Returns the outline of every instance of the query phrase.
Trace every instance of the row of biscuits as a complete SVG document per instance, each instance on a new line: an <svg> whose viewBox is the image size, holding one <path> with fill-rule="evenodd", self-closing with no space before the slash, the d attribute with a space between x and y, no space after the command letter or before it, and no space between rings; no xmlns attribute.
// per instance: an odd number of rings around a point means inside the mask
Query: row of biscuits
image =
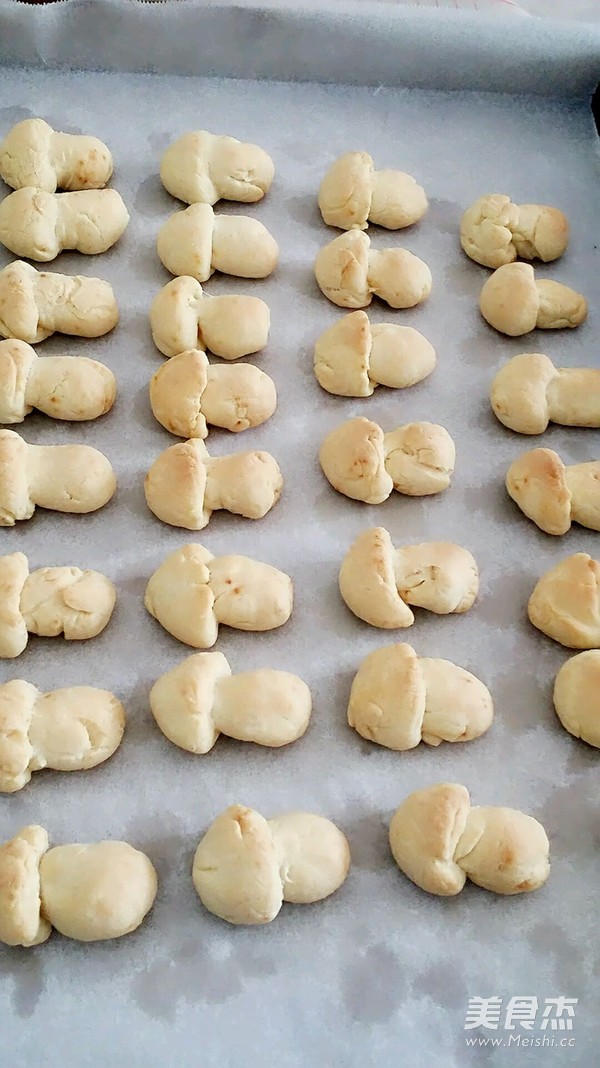
<svg viewBox="0 0 600 1068"><path fill-rule="evenodd" d="M312 711L311 691L301 678L289 672L266 668L233 674L225 656L219 652L195 653L155 681L149 694L150 711L164 736L177 747L196 755L209 754L220 736L277 749L297 741L307 731ZM490 728L494 713L492 698L486 686L471 673L445 659L418 657L412 647L404 643L375 649L362 662L352 683L347 710L347 722L363 739L402 753L424 743L431 745L472 741ZM92 769L112 757L121 744L127 721L125 707L112 693L93 687L67 687L44 694L27 681L14 679L0 686L0 792L15 793L27 786L33 773L45 769L68 772ZM553 695L556 714L567 731L598 748L600 744L598 681L600 677L600 650L580 653L563 664L555 679Z"/></svg>

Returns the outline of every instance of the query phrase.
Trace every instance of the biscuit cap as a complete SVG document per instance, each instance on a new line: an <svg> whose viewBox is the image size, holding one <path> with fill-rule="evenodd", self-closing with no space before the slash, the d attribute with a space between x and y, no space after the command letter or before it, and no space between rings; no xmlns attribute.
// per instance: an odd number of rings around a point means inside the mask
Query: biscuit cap
<svg viewBox="0 0 600 1068"><path fill-rule="evenodd" d="M0 686L0 792L12 793L18 791L30 781L32 760L34 756L34 751L29 738L29 733L34 707L38 694L36 687L22 680L12 680Z"/></svg>
<svg viewBox="0 0 600 1068"><path fill-rule="evenodd" d="M150 691L150 704L152 712L161 730L170 741L189 752L203 754L210 751L218 738L219 733L213 718L216 686L219 680L231 676L231 671L225 656L219 652L195 654L158 679Z"/></svg>
<svg viewBox="0 0 600 1068"><path fill-rule="evenodd" d="M375 527L362 533L351 546L343 560L339 575L339 586L342 598L355 615L374 626L390 629L411 626L415 616L397 591L394 563L395 551L388 531L381 527Z"/></svg>
<svg viewBox="0 0 600 1068"><path fill-rule="evenodd" d="M389 837L391 851L398 866L411 880L424 890L438 895L449 896L461 892L466 880L465 871L455 862L455 851L465 829L470 806L469 794L465 787L454 783L442 783L415 792L408 796L395 813L390 824Z"/></svg>
<svg viewBox="0 0 600 1068"><path fill-rule="evenodd" d="M321 182L318 198L318 202L324 222L329 225L345 230L356 228L363 230L367 228L371 201L373 170L373 159L365 152L350 152L342 156L334 162Z"/></svg>
<svg viewBox="0 0 600 1068"><path fill-rule="evenodd" d="M40 883L40 861L48 848L48 833L40 826L32 825L25 827L12 839L0 847L0 941L8 945L29 947L45 941L51 933L50 923L41 914Z"/></svg>
<svg viewBox="0 0 600 1068"><path fill-rule="evenodd" d="M490 277L483 286L480 297L480 310L485 320L498 331L509 336L519 336L530 332L536 327L540 305L540 296L535 280L534 269L527 263L512 263L498 268Z"/></svg>

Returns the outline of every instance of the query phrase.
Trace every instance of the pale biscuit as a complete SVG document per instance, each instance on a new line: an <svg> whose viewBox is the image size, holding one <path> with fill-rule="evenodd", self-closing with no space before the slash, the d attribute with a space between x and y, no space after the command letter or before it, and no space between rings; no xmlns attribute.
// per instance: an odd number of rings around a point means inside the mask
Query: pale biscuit
<svg viewBox="0 0 600 1068"><path fill-rule="evenodd" d="M96 137L57 132L46 122L39 118L23 120L11 129L0 145L0 177L12 188L34 187L52 193L59 189L70 190L99 189L105 186L113 173L113 162L111 154L106 145Z"/></svg>
<svg viewBox="0 0 600 1068"><path fill-rule="evenodd" d="M21 423L34 408L56 419L72 421L83 421L97 418L110 410L116 397L116 384L114 376L108 367L94 360L81 356L53 356L39 357L29 344L15 339L0 341L0 423L8 424Z"/></svg>
<svg viewBox="0 0 600 1068"><path fill-rule="evenodd" d="M349 847L344 835L333 823L321 816L304 813L290 813L267 821L257 811L234 804L224 811L212 824L198 845L193 862L193 882L200 899L209 911L232 924L263 924L271 922L278 914L284 901L299 904L310 904L324 899L339 889L346 877L350 862Z"/></svg>
<svg viewBox="0 0 600 1068"><path fill-rule="evenodd" d="M89 190L61 193L50 193L37 188L26 187L16 191L0 202L0 242L17 256L40 262L50 262L64 250L75 250L88 255L104 253L117 242L123 234L129 222L129 214L120 194L114 189Z"/></svg>
<svg viewBox="0 0 600 1068"><path fill-rule="evenodd" d="M238 555L215 557L202 545L191 543L170 554L148 581L144 602L148 611L175 638L195 648L208 649L216 643L219 624L249 631L265 631L281 627L290 618L293 602L293 585L289 576L269 565Z"/></svg>
<svg viewBox="0 0 600 1068"><path fill-rule="evenodd" d="M363 660L353 681L347 710L348 722L363 738L393 750L404 751L415 747L422 741L435 747L443 741L452 742L470 741L482 735L492 724L494 703L487 687L471 673L447 660L418 657L413 648L405 643L376 649Z"/></svg>
<svg viewBox="0 0 600 1068"><path fill-rule="evenodd" d="M190 276L172 279L155 297L150 310L150 323L154 343L162 354L169 358L193 349L207 349L223 359L233 360L262 350L267 343L270 326L270 311L265 303L257 297L238 295L212 297L204 293L199 282Z"/></svg>
<svg viewBox="0 0 600 1068"><path fill-rule="evenodd" d="M432 372L436 364L436 353L430 342L414 328L387 323L371 324L365 311L359 310L344 316L318 338L314 351L314 368L316 377L322 388L335 395L351 397L370 397L378 385L394 388L407 388L423 380Z"/></svg>
<svg viewBox="0 0 600 1068"><path fill-rule="evenodd" d="M532 624L545 634L568 648L581 649L600 648L600 562L583 553L577 553L564 559L544 574L537 583L528 603L528 615Z"/></svg>
<svg viewBox="0 0 600 1068"><path fill-rule="evenodd" d="M537 280L533 267L529 264L519 262L505 265L497 269L484 284L480 297L480 311L487 323L501 333L511 336L521 336L535 329L554 329L573 328L579 325L586 319L588 310L586 299L580 294L563 284L550 280Z"/></svg>
<svg viewBox="0 0 600 1068"><path fill-rule="evenodd" d="M184 211L175 213L162 225L157 238L157 253L163 265L175 276L190 276L201 282L207 281L215 271L243 278L265 278L275 269L279 256L277 243L264 225L252 217L233 215L216 215L209 204L193 204Z"/></svg>
<svg viewBox="0 0 600 1068"><path fill-rule="evenodd" d="M506 487L509 494L526 516L545 532L557 536L565 534L575 522L596 531L600 530L600 460L566 466L555 451L541 447L523 454L511 464L506 477Z"/></svg>
<svg viewBox="0 0 600 1068"><path fill-rule="evenodd" d="M393 490L407 495L422 496L439 493L449 487L455 461L454 441L443 427L429 423L411 423L385 434L376 423L363 417L358 417L342 424L329 433L322 443L319 456L323 472L334 489L350 498L377 505L388 499Z"/></svg>
<svg viewBox="0 0 600 1068"><path fill-rule="evenodd" d="M263 669L233 674L225 656L219 652L193 654L156 681L150 693L150 706L155 719L164 735L181 748L196 754L206 754L212 749L220 734L239 740L276 748L289 744L302 736L308 727L312 704L310 691L303 681L292 673L270 669Z"/></svg>
<svg viewBox="0 0 600 1068"><path fill-rule="evenodd" d="M577 654L565 662L559 671L555 679L553 695L554 706L558 717L566 730L575 737L581 739L593 747L600 748L600 650L594 649Z"/></svg>
<svg viewBox="0 0 600 1068"><path fill-rule="evenodd" d="M185 438L206 438L209 425L220 427L236 433L261 424L271 417L276 408L277 396L274 381L255 365L240 363L230 366L209 364L206 354L200 350L190 350L174 357L163 364L153 376L150 383L150 402L153 413L158 422L172 433ZM1 394L1 346L0 342L0 398Z"/></svg>
<svg viewBox="0 0 600 1068"><path fill-rule="evenodd" d="M116 489L116 477L108 459L97 450L87 445L38 446L29 444L14 431L0 429L0 526L13 526L16 522L31 518L37 506L65 513L88 513L103 507L112 497Z"/></svg>
<svg viewBox="0 0 600 1068"><path fill-rule="evenodd" d="M283 479L279 466L271 454L263 451L250 451L212 458L201 439L192 439L168 448L155 460L147 474L144 485L146 500L151 511L165 523L191 530L202 530L209 522L213 511L221 509L252 519L262 519L279 499L283 486Z"/></svg>
<svg viewBox="0 0 600 1068"><path fill-rule="evenodd" d="M73 567L47 567L30 572L26 555L17 552L0 558L0 658L13 658L19 656L27 646L29 633L47 637L63 636L68 640L84 640L98 636L109 622L116 600L116 591L109 579L97 572Z"/></svg>
<svg viewBox="0 0 600 1068"><path fill-rule="evenodd" d="M430 893L443 896L455 895L463 889L467 878L481 887L499 894L510 895L536 890L546 882L550 871L548 838L542 825L532 817L520 811L508 808L472 806L467 788L456 783L440 783L410 794L395 813L390 824L389 837L391 850L398 867L420 888Z"/></svg>
<svg viewBox="0 0 600 1068"><path fill-rule="evenodd" d="M366 230L370 222L392 230L410 226L420 220L427 211L428 203L424 189L410 175L398 170L375 170L372 157L364 152L350 152L336 159L321 182L318 198L319 207L325 223L346 230L355 228Z"/></svg>
<svg viewBox="0 0 600 1068"><path fill-rule="evenodd" d="M463 215L460 228L461 245L466 254L477 263L496 269L517 259L551 261L558 259L565 252L569 239L569 225L565 215L558 209L544 205L533 204L515 205L508 196L501 194L491 194L479 198Z"/></svg>
<svg viewBox="0 0 600 1068"><path fill-rule="evenodd" d="M470 552L456 544L441 542L410 545L395 549L388 531L379 526L363 532L351 546L342 563L339 576L339 585L342 598L354 614L371 625L386 629L404 628L414 624L414 615L409 605L421 607L438 614L463 613L473 605L479 589L478 568Z"/></svg>
<svg viewBox="0 0 600 1068"><path fill-rule="evenodd" d="M16 260L0 271L0 337L15 338L34 345L56 332L83 337L95 338L105 334L116 326L119 316L118 307L112 288L108 282L96 278L37 271L31 264Z"/></svg>
<svg viewBox="0 0 600 1068"><path fill-rule="evenodd" d="M203 129L184 134L169 146L162 157L160 167L161 181L169 193L188 204L199 203L214 205L220 198L247 203L258 202L270 188L274 174L273 161L265 151L256 145L241 142L233 137L222 135L215 135Z"/></svg>
<svg viewBox="0 0 600 1068"><path fill-rule="evenodd" d="M490 396L492 408L497 418L506 426L519 433L534 435L543 433L551 422L567 426L599 428L600 424L600 368L557 368L545 354L526 353L515 356L504 365L493 380Z"/></svg>
<svg viewBox="0 0 600 1068"><path fill-rule="evenodd" d="M378 251L372 249L369 237L361 230L351 230L334 239L319 252L315 261L315 276L320 289L328 299L338 306L357 309L368 307L375 295L396 309L412 308L426 300L432 289L432 277L428 266L408 250L401 248L395 248Z"/></svg>
<svg viewBox="0 0 600 1068"><path fill-rule="evenodd" d="M92 687L78 686L42 693L30 683L20 680L13 680L0 686L0 792L17 792L30 781L32 773L45 768L58 771L90 770L111 757L121 743L127 717L121 702L110 692Z"/></svg>

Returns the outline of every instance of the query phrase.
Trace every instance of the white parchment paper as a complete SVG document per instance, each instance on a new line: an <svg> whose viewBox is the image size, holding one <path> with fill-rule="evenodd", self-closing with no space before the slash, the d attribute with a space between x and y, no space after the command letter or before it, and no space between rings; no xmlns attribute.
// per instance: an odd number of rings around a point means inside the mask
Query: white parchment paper
<svg viewBox="0 0 600 1068"><path fill-rule="evenodd" d="M105 361L118 377L119 401L104 419L78 427L31 415L19 429L31 443L89 442L109 455L119 478L118 496L100 513L76 518L46 512L0 536L1 552L24 550L33 566L72 564L102 570L118 584L118 608L102 637L83 644L33 638L20 660L0 663L0 680L22 677L45 689L86 683L114 690L128 707L129 723L122 747L108 764L83 774L38 773L25 791L0 800L0 841L28 822L42 822L55 843L118 837L147 851L160 873L157 906L139 932L117 942L84 946L57 937L34 951L0 949L0 1065L103 1066L405 1065L538 1064L594 1064L598 1037L598 753L566 735L553 715L552 680L569 653L528 625L525 604L540 574L563 556L580 550L598 554L598 535L576 528L560 541L541 534L508 500L502 483L509 464L522 450L544 443L573 463L600 456L599 433L553 427L541 440L515 436L496 422L488 405L489 384L499 367L517 351L544 351L561 366L598 365L598 144L588 106L575 102L470 94L115 74L43 72L5 67L0 73L0 133L27 115L42 115L60 130L93 132L110 144L116 163L113 185L123 194L133 218L120 244L100 258L63 254L49 269L107 277L121 305L121 323L111 336L94 341L54 338L39 347L40 354L84 354ZM170 551L195 537L158 523L144 505L143 477L153 459L174 440L151 418L148 379L163 359L152 344L147 319L151 298L168 279L153 250L158 225L178 206L162 189L157 174L160 153L180 132L203 126L258 142L274 155L277 178L267 198L254 208L222 204L223 213L252 213L269 227L281 245L281 264L270 280L253 283L221 277L207 283L209 293L252 292L268 300L274 320L268 348L254 360L276 380L280 403L270 422L239 437L212 430L207 445L217 455L243 448L268 448L284 469L285 493L273 513L256 523L218 513L198 538L215 553L239 552L270 562L294 576L296 607L287 627L261 636L222 629L218 644L236 671L272 665L301 674L313 691L314 711L308 734L293 746L274 752L221 739L209 756L195 758L168 744L152 721L146 696L154 679L190 653L146 615L142 602L147 578ZM431 299L416 311L394 313L375 302L371 319L414 325L432 339L439 365L430 379L409 391L378 390L370 400L343 400L321 392L311 371L314 339L342 313L321 297L311 266L318 248L335 235L321 223L314 197L324 170L339 153L354 148L369 150L379 165L405 168L426 186L432 206L420 225L399 235L373 230L374 247L401 243L429 262L435 279ZM323 813L339 823L349 838L354 863L342 891L313 908L287 906L267 929L232 929L204 912L193 890L189 871L195 845L212 817L235 800L271 815L297 808ZM387 824L395 807L413 788L447 779L467 784L475 803L515 805L541 818L551 838L553 872L545 889L506 901L469 885L455 900L428 897L398 873L387 848ZM478 314L477 296L488 272L462 257L456 238L461 211L479 194L494 190L558 205L569 213L573 237L565 258L540 273L572 284L589 298L591 317L579 330L510 340L489 330ZM447 657L474 672L490 686L497 710L493 728L478 742L396 754L361 741L344 722L351 679L365 653L395 639L410 641L421 655ZM420 611L413 629L391 635L359 623L340 601L336 577L343 553L361 530L376 523L387 526L397 544L445 538L469 547L481 567L481 596L466 616L437 618ZM336 496L318 469L317 450L328 429L356 414L367 414L387 429L418 418L443 423L457 442L457 467L451 490L423 501L395 496L377 508ZM469 996L578 997L574 1049L471 1050L462 1028Z"/></svg>

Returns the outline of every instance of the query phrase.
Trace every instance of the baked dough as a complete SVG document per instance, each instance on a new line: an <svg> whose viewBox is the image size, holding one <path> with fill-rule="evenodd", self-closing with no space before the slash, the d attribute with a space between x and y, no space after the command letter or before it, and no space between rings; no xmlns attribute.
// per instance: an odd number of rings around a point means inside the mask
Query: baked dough
<svg viewBox="0 0 600 1068"><path fill-rule="evenodd" d="M252 204L261 200L270 187L274 176L274 163L266 151L255 145L241 142L233 137L213 134L202 129L184 134L169 146L162 157L160 167L161 181L169 193L188 204L199 203L214 205L220 198Z"/></svg>
<svg viewBox="0 0 600 1068"><path fill-rule="evenodd" d="M358 310L339 319L318 338L314 352L314 369L319 384L331 394L350 397L370 397L378 385L394 388L406 388L424 380L433 370L436 363L435 350L429 341L414 328L387 323L371 324L365 311Z"/></svg>
<svg viewBox="0 0 600 1068"><path fill-rule="evenodd" d="M234 804L224 811L212 824L198 845L193 862L193 882L200 899L209 911L232 924L269 924L278 914L284 901L300 904L310 904L328 897L340 887L346 878L350 862L350 853L346 838L333 823L321 816L304 813L290 813L268 821L253 809Z"/></svg>
<svg viewBox="0 0 600 1068"><path fill-rule="evenodd" d="M53 927L66 937L86 942L122 937L139 926L153 905L157 889L156 872L147 856L125 842L105 841L89 845L78 844L48 848L48 834L41 826L26 826L11 840L0 847L0 941L9 945L32 946L48 940Z"/></svg>
<svg viewBox="0 0 600 1068"><path fill-rule="evenodd" d="M572 521L596 531L600 530L600 461L594 461L568 466L564 464L556 452L544 447L523 453L509 468L506 478L506 487L509 494L526 516L545 532L554 535L563 535L570 529Z"/></svg>
<svg viewBox="0 0 600 1068"><path fill-rule="evenodd" d="M544 433L550 422L570 426L599 428L600 424L600 368L556 368L547 355L526 353L517 355L507 362L494 378L491 389L491 404L495 415L504 425L517 432L531 435Z"/></svg>
<svg viewBox="0 0 600 1068"><path fill-rule="evenodd" d="M265 278L275 269L280 254L277 243L264 225L253 217L233 215L216 215L210 204L194 203L184 211L176 212L163 225L159 231L157 241L158 256L166 269L176 276L190 276L201 282L207 281L215 271L244 278Z"/></svg>
<svg viewBox="0 0 600 1068"><path fill-rule="evenodd" d="M565 662L556 676L553 696L555 709L559 719L566 730L575 737L581 739L593 747L600 748L600 651L595 649L577 654Z"/></svg>
<svg viewBox="0 0 600 1068"><path fill-rule="evenodd" d="M91 687L79 686L43 693L27 681L13 680L0 686L0 792L14 793L30 782L32 773L45 768L65 772L91 769L110 758L119 746L125 729L126 715L124 707L111 692Z"/></svg>
<svg viewBox="0 0 600 1068"><path fill-rule="evenodd" d="M29 264L17 259L0 271L0 337L16 338L34 345L56 332L83 337L97 337L105 334L116 326L119 316L118 307L112 288L108 282L96 278L39 272Z"/></svg>
<svg viewBox="0 0 600 1068"><path fill-rule="evenodd" d="M263 451L250 451L212 458L201 439L193 439L167 448L153 463L146 477L144 487L148 507L163 522L190 530L202 530L209 522L213 511L221 509L251 519L262 519L279 499L284 484L279 466L271 454Z"/></svg>
<svg viewBox="0 0 600 1068"><path fill-rule="evenodd" d="M88 445L39 446L28 444L14 431L0 429L0 526L14 526L16 522L31 518L37 506L66 513L88 513L103 507L112 497L116 489L116 479L109 461L102 453Z"/></svg>
<svg viewBox="0 0 600 1068"><path fill-rule="evenodd" d="M328 299L338 306L350 308L363 308L369 306L374 294L397 310L411 308L426 300L432 289L432 278L429 267L421 260L404 248L394 248L381 251L372 250L369 236L360 230L352 230L337 237L319 252L315 261L315 276L320 289Z"/></svg>
<svg viewBox="0 0 600 1068"><path fill-rule="evenodd" d="M449 487L455 460L455 448L453 440L443 427L429 423L411 423L386 433L375 423L363 417L357 417L338 426L325 437L319 455L321 466L326 477L334 489L352 499L378 505L387 500L393 490L407 495L422 496L439 493Z"/></svg>
<svg viewBox="0 0 600 1068"><path fill-rule="evenodd" d="M17 552L0 558L0 658L13 658L19 656L27 646L29 632L48 638L63 635L68 640L82 640L95 637L105 628L112 614L116 599L116 592L112 582L98 572L71 567L47 567L30 572L26 555Z"/></svg>
<svg viewBox="0 0 600 1068"><path fill-rule="evenodd" d="M544 574L538 582L529 600L528 613L530 621L542 632L568 648L583 649L600 648L600 562L583 553L577 553L564 559Z"/></svg>
<svg viewBox="0 0 600 1068"><path fill-rule="evenodd" d="M424 190L409 174L395 170L375 170L372 157L364 152L349 152L337 159L330 168L321 183L318 199L319 206L324 222L346 231L355 228L366 230L369 222L391 229L399 229L412 225L421 219L428 209L428 201Z"/></svg>
<svg viewBox="0 0 600 1068"><path fill-rule="evenodd" d="M12 188L34 187L52 193L59 189L70 190L99 189L105 186L113 173L113 162L111 154L106 145L96 137L57 132L41 118L23 120L11 129L0 145L0 177Z"/></svg>
<svg viewBox="0 0 600 1068"><path fill-rule="evenodd" d="M190 350L174 357L162 365L152 378L150 384L150 401L153 413L158 422L172 433L185 438L205 438L208 433L208 424L226 429L235 433L260 425L270 418L276 408L277 396L274 381L255 365L240 363L232 366L210 365L205 353L200 350ZM0 399L1 395L1 346L0 342Z"/></svg>
<svg viewBox="0 0 600 1068"><path fill-rule="evenodd" d="M129 214L120 194L114 189L87 190L62 193L49 193L38 188L26 187L13 192L0 203L0 242L15 255L40 262L52 261L62 251L71 249L90 255L103 253L115 244L123 234L129 222Z"/></svg>
<svg viewBox="0 0 600 1068"><path fill-rule="evenodd" d="M518 258L526 260L538 259L547 262L558 259L566 250L569 239L569 226L567 218L560 210L546 205L533 204L515 205L508 196L501 194L491 194L479 198L463 215L460 228L461 246L468 256L476 262L488 267L495 268L511 263Z"/></svg>
<svg viewBox="0 0 600 1068"><path fill-rule="evenodd" d="M150 693L150 706L156 722L165 736L180 748L196 754L206 754L212 749L220 734L239 740L276 748L292 743L304 734L309 722L312 704L310 691L304 682L294 674L278 670L262 669L233 675L227 659L221 652L205 652L192 655L157 680Z"/></svg>
<svg viewBox="0 0 600 1068"><path fill-rule="evenodd" d="M339 585L342 598L354 614L371 625L386 629L405 628L414 624L414 616L409 605L421 607L438 614L463 613L473 605L479 589L478 568L470 552L456 544L439 542L409 545L395 550L388 531L380 526L362 532L351 546L342 563L339 576Z"/></svg>
<svg viewBox="0 0 600 1068"><path fill-rule="evenodd" d="M293 582L287 575L271 566L240 555L215 557L202 544L190 543L169 555L149 580L145 595L145 607L172 636L197 649L209 649L216 643L219 623L247 631L265 631L281 627L291 616L293 600Z"/></svg>
<svg viewBox="0 0 600 1068"><path fill-rule="evenodd" d="M463 889L467 878L482 888L505 896L536 890L546 882L550 871L548 838L542 825L532 817L520 811L508 808L472 806L467 788L456 783L441 783L414 792L407 797L392 818L389 834L391 851L398 866L413 882L427 892L442 896L455 895Z"/></svg>
<svg viewBox="0 0 600 1068"><path fill-rule="evenodd" d="M22 422L34 408L54 418L71 421L81 421L94 419L110 411L116 396L116 384L114 376L107 366L86 357L49 356L40 358L32 347L26 343L15 339L0 341L0 423L11 424Z"/></svg>
<svg viewBox="0 0 600 1068"><path fill-rule="evenodd" d="M473 740L487 731L493 720L493 704L490 692L482 682L466 670L444 659L418 657L414 649L408 644L397 644L372 651L362 662L352 684L348 709L348 723L364 738L392 750L403 751L416 747L421 741L437 747L442 741L461 742Z"/></svg>
<svg viewBox="0 0 600 1068"><path fill-rule="evenodd" d="M232 295L212 297L204 293L199 282L190 276L172 279L155 297L150 310L150 320L153 339L156 346L163 355L171 357L192 349L208 349L221 358L233 360L262 350L267 343L270 326L270 314L268 306L257 297Z"/></svg>
<svg viewBox="0 0 600 1068"><path fill-rule="evenodd" d="M583 296L567 286L551 280L537 280L533 267L529 264L519 262L503 266L497 269L484 284L480 297L480 310L487 323L501 333L511 336L521 336L535 329L554 329L573 328L579 325L586 319L588 310L587 303Z"/></svg>

